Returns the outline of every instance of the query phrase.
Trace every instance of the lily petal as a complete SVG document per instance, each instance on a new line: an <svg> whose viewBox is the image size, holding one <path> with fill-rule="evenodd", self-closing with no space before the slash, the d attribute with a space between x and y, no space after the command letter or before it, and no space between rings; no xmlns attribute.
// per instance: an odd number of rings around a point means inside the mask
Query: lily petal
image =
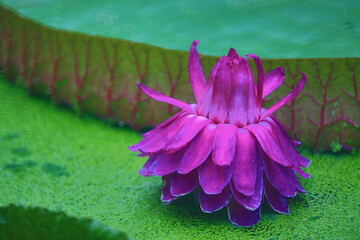
<svg viewBox="0 0 360 240"><path fill-rule="evenodd" d="M309 174L304 172L300 167L296 166L294 167L294 171L298 173L302 178L309 178L312 176Z"/></svg>
<svg viewBox="0 0 360 240"><path fill-rule="evenodd" d="M253 211L247 209L239 204L234 200L231 200L229 204L227 205L228 211L228 217L230 222L238 226L251 226L257 223L260 219L260 215L261 209L260 207L257 209Z"/></svg>
<svg viewBox="0 0 360 240"><path fill-rule="evenodd" d="M290 178L293 184L296 188L298 192L302 193L306 193L306 192L301 185L298 180L295 173L293 171L290 175Z"/></svg>
<svg viewBox="0 0 360 240"><path fill-rule="evenodd" d="M256 183L254 189L254 194L250 196L247 196L238 191L235 187L233 180L230 184L233 195L237 202L241 205L250 210L254 210L260 207L261 206L263 191L264 186L263 185L263 170L261 166L259 165L256 181ZM260 160L259 163L260 165Z"/></svg>
<svg viewBox="0 0 360 240"><path fill-rule="evenodd" d="M277 122L271 117L270 117L265 120L271 124L273 132L273 136L277 141L277 142L285 156L288 160L293 162L294 166L308 167L310 163L310 160L302 156L293 148L293 144L290 142L290 138L287 134L284 129L282 129L280 124Z"/></svg>
<svg viewBox="0 0 360 240"><path fill-rule="evenodd" d="M265 125L270 124L270 127L267 128L268 132L268 138L273 140L277 146L278 146L282 153L285 158L291 165L289 166L301 176L301 177L306 178L310 178L310 175L304 172L300 167L301 166L308 166L310 163L310 161L302 156L298 153L296 152L291 143L288 139L287 135L283 136L282 133L281 129L279 127L276 123L271 117L267 117L266 121L261 122L260 125ZM267 156L271 157L268 153Z"/></svg>
<svg viewBox="0 0 360 240"><path fill-rule="evenodd" d="M162 176L175 172L178 168L180 164L181 159L185 151L186 150L182 149L178 151L173 153L159 153L156 159L153 163L149 168L149 169L153 174L158 176Z"/></svg>
<svg viewBox="0 0 360 240"><path fill-rule="evenodd" d="M237 131L236 148L236 152L235 157L233 162L232 179L235 186L236 190L245 195L249 196L254 194L254 189L256 180L258 175L257 171L258 160L260 156L257 149L255 137L246 129L240 129Z"/></svg>
<svg viewBox="0 0 360 240"><path fill-rule="evenodd" d="M230 123L241 126L243 126L250 122L254 122L256 118L258 118L259 113L259 109L256 105L255 96L255 89L253 77L252 72L247 59L239 57L232 60L231 75L226 77L231 81L230 93L228 92L224 93L223 98L229 98L230 95L229 112L229 119Z"/></svg>
<svg viewBox="0 0 360 240"><path fill-rule="evenodd" d="M203 117L199 116L193 116L193 117L187 120L187 121L177 134L174 135L174 136L169 142L163 149L165 151L173 150L177 150L181 148L191 141L205 126L209 124L209 120Z"/></svg>
<svg viewBox="0 0 360 240"><path fill-rule="evenodd" d="M206 87L206 79L204 74L203 71L199 55L196 49L196 45L197 46L199 42L198 40L194 40L190 48L190 50L188 62L188 68L190 84L192 88L196 100L199 104L205 93Z"/></svg>
<svg viewBox="0 0 360 240"><path fill-rule="evenodd" d="M257 83L256 87L257 91L257 103L259 108L261 108L263 100L263 96L264 75L264 71L261 59L257 56L253 54L248 54L247 57L252 58L253 58L257 69Z"/></svg>
<svg viewBox="0 0 360 240"><path fill-rule="evenodd" d="M170 182L170 191L171 195L176 196L181 196L189 193L194 190L194 189L198 184L198 174L197 170L195 170L188 174L184 174L174 173L172 178Z"/></svg>
<svg viewBox="0 0 360 240"><path fill-rule="evenodd" d="M282 196L280 192L274 187L272 185L269 180L265 177L264 176L265 188L265 195L271 207L277 212L284 214L288 214L290 213L287 202L286 197Z"/></svg>
<svg viewBox="0 0 360 240"><path fill-rule="evenodd" d="M234 158L235 152L235 148L237 132L237 126L230 124L218 124L216 130L214 145L212 156L212 158L215 164L219 166L223 166L230 165Z"/></svg>
<svg viewBox="0 0 360 240"><path fill-rule="evenodd" d="M175 106L184 110L190 113L194 113L194 111L190 104L186 103L176 99L172 98L160 93L153 90L143 85L139 82L137 82L137 86L147 95L152 98L158 101L170 104L171 105Z"/></svg>
<svg viewBox="0 0 360 240"><path fill-rule="evenodd" d="M169 204L177 198L177 196L175 196L171 195L170 190L170 182L172 177L171 173L170 175L163 176L162 178L164 182L164 187L163 185L161 199L163 205L165 205Z"/></svg>
<svg viewBox="0 0 360 240"><path fill-rule="evenodd" d="M231 178L231 173L230 166L219 166L215 165L210 157L200 166L199 173L199 182L201 186L206 194L220 194L223 189L229 182Z"/></svg>
<svg viewBox="0 0 360 240"><path fill-rule="evenodd" d="M232 58L239 57L239 56L235 49L234 48L230 48L227 56L228 58Z"/></svg>
<svg viewBox="0 0 360 240"><path fill-rule="evenodd" d="M226 206L229 202L231 198L231 193L229 189L229 187L225 187L220 194L210 194L212 195L207 194L200 188L198 192L198 195L200 206L203 212L207 213L211 213L221 209L222 208Z"/></svg>
<svg viewBox="0 0 360 240"><path fill-rule="evenodd" d="M228 115L228 110L230 102L231 77L231 68L229 60L230 59L224 58L224 60L220 59L220 65L217 71L215 79L212 93L211 106L209 113L209 118L215 123L224 123Z"/></svg>
<svg viewBox="0 0 360 240"><path fill-rule="evenodd" d="M283 67L278 67L265 75L264 79L264 83L262 97L264 99L270 94L274 91L279 87L281 86L284 81L285 76L285 72Z"/></svg>
<svg viewBox="0 0 360 240"><path fill-rule="evenodd" d="M273 116L271 116L266 119L271 118L275 123L276 121L277 125L280 129L283 134L287 136L289 142L295 147L299 147L301 144L302 143L296 140L291 139L291 138L287 133L285 129L277 118Z"/></svg>
<svg viewBox="0 0 360 240"><path fill-rule="evenodd" d="M263 154L263 158L265 169L266 174L270 182L281 194L282 195L288 197L294 197L296 194L296 188L293 184L290 177L290 173L294 171L293 170L283 166L273 161Z"/></svg>
<svg viewBox="0 0 360 240"><path fill-rule="evenodd" d="M166 129L167 130L158 131L154 131L152 135L145 136L143 140L142 140L138 143L132 146L128 146L131 151L140 151L144 153L153 153L157 152L163 148L167 143L168 145L169 140L173 138L182 128L194 115L188 114L185 115L181 116L172 122Z"/></svg>
<svg viewBox="0 0 360 240"><path fill-rule="evenodd" d="M216 130L216 124L211 124L202 129L202 130L192 141L189 145L181 161L180 167L177 171L181 174L186 174L201 165L208 157L213 148L213 144Z"/></svg>
<svg viewBox="0 0 360 240"><path fill-rule="evenodd" d="M267 122L261 122L257 124L251 124L244 127L252 132L261 146L261 149L274 161L275 161L284 166L291 167L293 166L291 162L289 162L283 154L280 148L276 142L273 138L271 133L272 133L271 125Z"/></svg>
<svg viewBox="0 0 360 240"><path fill-rule="evenodd" d="M223 60L221 60L225 58L226 57L222 57L214 66L211 71L208 83L207 84L206 92L205 92L204 96L199 104L197 104L196 110L200 116L208 116L210 109L212 106L212 97L213 87L216 75L219 68L220 64Z"/></svg>
<svg viewBox="0 0 360 240"><path fill-rule="evenodd" d="M145 137L154 134L158 134L159 131L164 131L164 129L176 120L181 116L187 114L189 114L188 113L182 110L160 124L153 129L141 135L143 137Z"/></svg>
<svg viewBox="0 0 360 240"><path fill-rule="evenodd" d="M149 158L143 166L138 172L140 175L148 177L150 176L154 176L153 172L149 170L149 167L153 164L157 157L157 154L153 154L149 156Z"/></svg>
<svg viewBox="0 0 360 240"><path fill-rule="evenodd" d="M297 85L288 95L283 98L278 102L265 111L262 115L260 119L260 121L267 118L269 116L280 108L284 105L292 101L297 97L304 87L307 79L306 75L302 73L300 73L302 76Z"/></svg>
<svg viewBox="0 0 360 240"><path fill-rule="evenodd" d="M310 175L304 172L300 167L306 167L310 164L310 160L300 155L293 147L291 142L289 142L289 138L287 134L282 131L279 124L272 119L274 118L269 117L265 120L271 125L271 129L269 129L269 133L280 148L283 153L283 154L288 161L292 163L293 167L291 168L297 172L298 172L301 177L305 178L309 178L311 176Z"/></svg>

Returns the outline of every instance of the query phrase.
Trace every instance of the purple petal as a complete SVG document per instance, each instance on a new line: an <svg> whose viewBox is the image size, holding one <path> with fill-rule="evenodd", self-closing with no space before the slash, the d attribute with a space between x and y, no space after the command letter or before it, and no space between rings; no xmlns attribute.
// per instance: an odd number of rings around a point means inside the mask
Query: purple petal
<svg viewBox="0 0 360 240"><path fill-rule="evenodd" d="M135 155L138 155L136 156L142 157L146 157L152 155L152 153L139 153Z"/></svg>
<svg viewBox="0 0 360 240"><path fill-rule="evenodd" d="M304 172L300 167L296 166L294 167L294 171L296 171L301 177L306 178L310 178L311 176L311 175Z"/></svg>
<svg viewBox="0 0 360 240"><path fill-rule="evenodd" d="M228 114L230 100L229 95L230 97L231 81L231 69L229 60L226 58L220 62L221 64L218 69L216 75L212 93L211 106L209 113L209 118L216 123L224 123Z"/></svg>
<svg viewBox="0 0 360 240"><path fill-rule="evenodd" d="M138 172L140 175L147 177L152 176L154 176L153 172L150 171L149 168L154 162L156 159L158 154L152 154L143 166Z"/></svg>
<svg viewBox="0 0 360 240"><path fill-rule="evenodd" d="M163 149L165 151L173 150L174 149L176 150L181 148L191 141L205 126L209 124L209 120L203 117L199 116L193 116L193 117L188 119L188 120L181 129L169 142Z"/></svg>
<svg viewBox="0 0 360 240"><path fill-rule="evenodd" d="M288 166L292 167L293 166L291 162L289 162L283 154L280 148L272 136L272 129L271 125L267 122L259 122L261 123L248 125L243 128L245 128L249 130L254 134L262 149L271 159L275 161L284 166Z"/></svg>
<svg viewBox="0 0 360 240"><path fill-rule="evenodd" d="M228 205L227 204L229 221L233 224L237 225L238 226L251 226L257 223L260 219L260 211L261 211L260 207L257 209L253 211L249 210L242 206L238 204L235 200L231 200L229 204Z"/></svg>
<svg viewBox="0 0 360 240"><path fill-rule="evenodd" d="M231 182L231 190L234 196L234 197L239 204L250 210L254 210L260 207L261 206L263 190L263 172L264 172L262 164L262 159L258 159L257 162L257 166L254 167L257 168L257 172L256 181L254 188L254 192L251 196L247 196L238 191L235 187L234 181Z"/></svg>
<svg viewBox="0 0 360 240"><path fill-rule="evenodd" d="M296 188L292 183L290 174L293 173L293 170L286 167L284 167L277 163L273 161L263 154L263 158L266 174L269 180L273 186L277 188L280 193L284 196L290 197L294 197L296 194Z"/></svg>
<svg viewBox="0 0 360 240"><path fill-rule="evenodd" d="M278 153L278 148L282 153L282 155L286 160L289 164L289 166L287 166L277 159L275 159L270 155L271 153L266 152L267 150L262 146L268 157L286 167L290 167L289 171L292 169L299 173L300 176L304 178L310 178L310 175L306 173L300 168L301 164L309 164L309 161L296 152L291 144L288 140L286 136L281 136L281 129L280 131L269 116L265 121L259 123L258 126L267 126L268 139L274 142L273 149L271 150L277 150L274 152Z"/></svg>
<svg viewBox="0 0 360 240"><path fill-rule="evenodd" d="M247 196L241 193L236 190L233 183L231 183L231 190L233 195L235 199L238 203L239 204L249 210L254 210L260 207L261 205L262 199L263 187L262 185L260 189L259 187L259 191L254 194L255 195ZM263 184L262 181L263 181L261 178L261 185Z"/></svg>
<svg viewBox="0 0 360 240"><path fill-rule="evenodd" d="M229 119L230 123L242 126L246 125L249 122L254 122L257 117L258 119L259 112L259 108L256 107L255 96L255 89L253 77L250 67L247 60L243 58L239 57L232 60L231 76L225 76L231 80L230 93L226 91L222 97L225 99L230 97L229 112ZM225 83L222 87L228 87Z"/></svg>
<svg viewBox="0 0 360 240"><path fill-rule="evenodd" d="M219 194L223 189L229 182L231 178L231 173L230 166L219 166L215 165L210 157L200 166L199 173L199 182L201 186L206 194Z"/></svg>
<svg viewBox="0 0 360 240"><path fill-rule="evenodd" d="M205 93L206 87L206 80L201 64L199 55L196 49L196 47L199 42L200 41L194 40L190 48L189 58L188 63L188 67L189 77L190 83L196 100L199 104Z"/></svg>
<svg viewBox="0 0 360 240"><path fill-rule="evenodd" d="M230 48L228 53L227 57L233 59L231 58L239 57L239 56L235 49L234 48Z"/></svg>
<svg viewBox="0 0 360 240"><path fill-rule="evenodd" d="M299 147L301 144L301 142L291 139L291 138L287 133L285 129L277 118L273 116L271 116L266 119L267 121L270 117L274 122L276 122L278 127L280 128L282 133L287 137L289 142L295 147Z"/></svg>
<svg viewBox="0 0 360 240"><path fill-rule="evenodd" d="M274 139L276 139L278 143L286 158L293 162L294 166L308 167L310 163L310 160L302 156L293 148L293 144L290 142L291 140L290 138L282 127L280 123L276 121L271 117L270 117L266 119L271 125L272 126Z"/></svg>
<svg viewBox="0 0 360 240"><path fill-rule="evenodd" d="M293 171L290 175L290 177L291 181L296 188L298 192L302 193L306 193L306 192L301 185L298 180L295 173Z"/></svg>
<svg viewBox="0 0 360 240"><path fill-rule="evenodd" d="M288 95L283 98L278 102L271 107L265 111L261 117L260 121L266 118L276 111L284 105L292 101L297 97L304 87L306 82L306 75L302 73L300 73L302 76L297 85Z"/></svg>
<svg viewBox="0 0 360 240"><path fill-rule="evenodd" d="M297 152L296 152L291 143L289 140L290 138L280 127L281 125L279 124L270 117L269 117L265 120L271 125L268 129L269 138L272 138L274 141L279 147L287 161L291 163L291 168L297 172L301 177L306 178L310 178L310 174L305 173L300 167L306 167L310 164L310 160L302 156ZM260 123L263 125L264 123L265 122ZM268 155L270 158L269 154Z"/></svg>
<svg viewBox="0 0 360 240"><path fill-rule="evenodd" d="M219 166L223 166L230 165L234 158L237 132L237 126L230 124L218 124L217 127L215 136L214 145L212 156L212 158L215 164Z"/></svg>
<svg viewBox="0 0 360 240"><path fill-rule="evenodd" d="M212 100L211 102L212 97L213 87L216 75L221 62L222 62L225 57L222 57L214 66L210 74L209 81L208 80L206 91L203 98L199 104L197 106L196 110L200 116L208 116L208 114L212 105Z"/></svg>
<svg viewBox="0 0 360 240"><path fill-rule="evenodd" d="M190 119L195 115L190 114L186 114L186 115L181 116L172 122L170 125L163 129L159 129L158 131L154 131L153 134L145 136L143 140L142 140L138 143L134 145L129 147L130 150L135 151L140 151L144 153L152 153L157 152L163 148L182 128L188 121Z"/></svg>
<svg viewBox="0 0 360 240"><path fill-rule="evenodd" d="M299 175L305 178L309 178L311 176L310 175L304 172L300 167L301 166L306 167L310 164L310 160L307 159L296 152L291 143L287 134L282 131L278 123L274 121L271 117L269 117L265 120L270 123L272 127L272 129L271 133L274 139L280 147L284 155L293 165L293 169L297 172L299 173Z"/></svg>
<svg viewBox="0 0 360 240"><path fill-rule="evenodd" d="M284 68L282 67L278 67L267 74L265 75L264 80L263 92L262 96L263 100L265 98L279 87L281 86L284 80L285 76Z"/></svg>
<svg viewBox="0 0 360 240"><path fill-rule="evenodd" d="M180 167L177 171L181 174L186 174L201 165L208 157L213 148L214 136L215 136L216 128L216 124L211 124L202 129L202 130L193 140L189 145L181 161Z"/></svg>
<svg viewBox="0 0 360 240"><path fill-rule="evenodd" d="M194 109L192 108L190 104L186 103L181 101L167 96L157 92L143 85L139 82L137 82L138 87L147 95L152 98L158 101L170 104L171 105L178 107L190 113L194 113Z"/></svg>
<svg viewBox="0 0 360 240"><path fill-rule="evenodd" d="M173 153L159 153L156 159L153 163L149 168L149 169L153 174L158 176L162 176L175 172L178 168L180 164L181 159L186 149L182 149L178 151Z"/></svg>
<svg viewBox="0 0 360 240"><path fill-rule="evenodd" d="M257 151L256 141L254 137L248 130L244 129L240 129L237 131L236 150L236 154L233 162L232 179L234 183L236 190L240 192L245 195L249 196L254 194L254 190L255 184L257 177L257 167L259 156L258 149Z"/></svg>
<svg viewBox="0 0 360 240"><path fill-rule="evenodd" d="M208 213L214 212L221 209L226 206L229 202L231 198L231 193L229 189L229 187L225 187L220 194L215 194L210 195L205 193L202 189L201 187L199 190L198 195L200 206L203 212Z"/></svg>
<svg viewBox="0 0 360 240"><path fill-rule="evenodd" d="M169 204L177 198L177 196L175 196L171 195L170 190L170 183L172 176L173 175L166 175L168 176L163 176L162 178L164 182L164 187L163 185L161 199L163 205Z"/></svg>
<svg viewBox="0 0 360 240"><path fill-rule="evenodd" d="M265 190L265 195L271 207L277 212L285 214L289 214L290 213L287 202L286 197L282 196L280 192L274 187L272 185L269 180L265 177L264 176Z"/></svg>
<svg viewBox="0 0 360 240"><path fill-rule="evenodd" d="M264 78L264 71L262 63L260 58L257 56L253 54L248 54L247 57L252 58L253 58L257 69L257 83L256 87L257 91L257 103L259 108L261 108L262 104L263 96Z"/></svg>
<svg viewBox="0 0 360 240"><path fill-rule="evenodd" d="M188 174L184 174L174 173L172 179L170 183L170 189L171 195L176 196L180 196L185 195L189 193L194 190L194 189L198 184L198 172L199 171L195 170Z"/></svg>
<svg viewBox="0 0 360 240"><path fill-rule="evenodd" d="M180 111L174 115L157 126L153 129L141 135L143 137L150 136L148 135L156 134L160 131L163 131L168 126L174 122L176 120L182 116L188 114L188 113L184 111Z"/></svg>

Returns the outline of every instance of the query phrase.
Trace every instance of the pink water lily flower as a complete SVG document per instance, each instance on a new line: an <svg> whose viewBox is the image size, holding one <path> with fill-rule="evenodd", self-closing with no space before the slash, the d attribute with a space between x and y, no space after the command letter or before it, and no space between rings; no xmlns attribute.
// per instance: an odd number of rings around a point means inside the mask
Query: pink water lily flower
<svg viewBox="0 0 360 240"><path fill-rule="evenodd" d="M290 214L286 198L295 196L297 192L305 193L294 172L305 178L311 177L300 168L309 166L310 161L298 154L294 148L299 142L292 140L287 134L284 128L272 114L286 104L294 100L304 87L307 75L300 73L302 77L295 88L286 96L268 109L261 108L265 98L283 83L285 74L282 67L276 68L265 75L261 60L252 53L246 56L254 60L257 70L257 82L255 83L248 59L241 57L231 48L227 56L222 56L214 66L207 82L203 71L196 47L199 42L195 40L191 45L188 65L189 79L196 100L196 104L189 104L154 91L147 87L137 83L138 87L151 98L178 107L182 110L152 130L143 135L143 140L128 148L133 151L140 151L140 156L150 156L139 173L144 176L162 176L164 183L161 199L165 205L183 195L196 191L202 211L208 213L227 207L230 222L239 226L250 226L256 224L260 219L261 203L265 198L277 213Z"/></svg>

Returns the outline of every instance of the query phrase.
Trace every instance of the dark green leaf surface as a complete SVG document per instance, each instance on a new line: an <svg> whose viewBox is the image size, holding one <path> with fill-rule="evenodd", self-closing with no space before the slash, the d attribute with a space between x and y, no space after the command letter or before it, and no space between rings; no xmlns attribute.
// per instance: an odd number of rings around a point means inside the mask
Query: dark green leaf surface
<svg viewBox="0 0 360 240"><path fill-rule="evenodd" d="M358 202L360 197L359 187L360 153L315 154L301 153L313 161L306 171L312 175L312 179L300 179L301 183L308 192L297 196L289 201L291 215L281 215L274 212L265 204L262 210L262 220L252 228L237 228L228 223L225 209L213 214L202 213L193 195L186 196L176 200L173 205L163 206L160 201L161 177L144 178L136 173L145 161L128 150L127 146L135 143L141 139L139 134L127 128L113 128L91 118L79 118L67 109L60 108L48 102L28 96L24 89L19 88L0 79L0 206L15 204L27 206L39 206L55 211L62 211L71 216L96 219L114 229L125 232L134 240L167 240L190 239L206 240L213 239L235 240L242 239L337 239L358 240L360 219ZM13 149L26 149L27 155L20 155ZM0 219L0 224L6 220L3 215ZM22 229L16 228L21 233Z"/></svg>
<svg viewBox="0 0 360 240"><path fill-rule="evenodd" d="M58 212L50 211L46 209L37 207L26 207L19 205L11 205L0 207L0 239L5 240L33 240L37 239L56 240L70 240L74 239L91 240L124 240L129 239L125 234L111 229L98 222L88 219L81 219L68 216L62 212Z"/></svg>

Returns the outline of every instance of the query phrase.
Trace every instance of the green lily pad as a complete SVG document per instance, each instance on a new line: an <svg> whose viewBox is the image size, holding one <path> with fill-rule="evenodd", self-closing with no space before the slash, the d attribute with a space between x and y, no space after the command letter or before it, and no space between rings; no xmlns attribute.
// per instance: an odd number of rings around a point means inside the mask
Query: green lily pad
<svg viewBox="0 0 360 240"><path fill-rule="evenodd" d="M55 103L69 106L82 115L90 113L114 123L118 122L130 125L137 130L158 124L176 112L176 108L150 99L139 91L135 83L139 81L161 92L190 103L195 102L188 83L187 64L187 53L124 40L120 40L56 30L22 17L11 9L0 5L0 15L4 16L0 24L0 31L4 37L0 43L0 64L4 69L4 73L9 82L16 82L28 88L30 94L38 93L50 96ZM328 58L324 59L263 59L265 73L278 66L284 66L286 74L285 83L266 99L265 108L269 107L293 89L299 78L299 71L307 74L308 81L302 93L292 102L275 113L288 130L292 137L303 142L303 146L317 150L347 150L360 147L360 113L357 81L360 67L358 58ZM203 55L202 62L205 73L209 73L212 66L217 58Z"/></svg>
<svg viewBox="0 0 360 240"><path fill-rule="evenodd" d="M238 1L234 0L222 1L164 1L160 0L146 1L89 0L85 1L51 0L32 1L22 0L1 0L1 2L15 9L26 16L56 28L66 30L129 40L153 45L166 48L187 51L191 41L195 38L203 42L199 47L201 52L208 55L219 56L224 55L230 46L242 52L247 53L253 52L264 58L308 58L331 57L360 57L360 51L358 33L360 29L359 8L359 1L287 1L283 0L269 1Z"/></svg>

